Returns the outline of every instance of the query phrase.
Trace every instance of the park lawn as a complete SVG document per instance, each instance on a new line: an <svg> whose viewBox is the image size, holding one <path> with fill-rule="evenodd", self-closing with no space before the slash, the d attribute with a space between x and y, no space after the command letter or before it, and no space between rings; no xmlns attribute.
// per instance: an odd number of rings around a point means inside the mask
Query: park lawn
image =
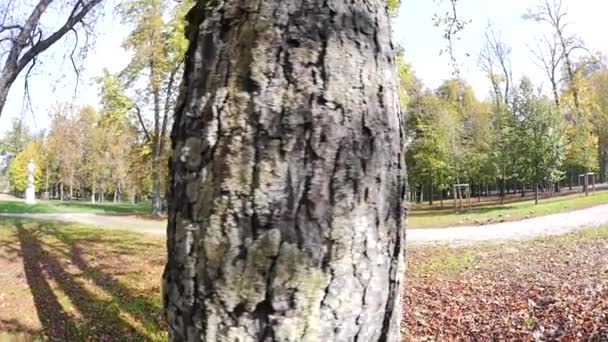
<svg viewBox="0 0 608 342"><path fill-rule="evenodd" d="M166 326L162 317L160 289L160 279L165 260L165 238L148 236L128 232L103 230L82 225L7 218L0 218L0 341L9 340L116 341L161 341L167 339Z"/></svg>
<svg viewBox="0 0 608 342"><path fill-rule="evenodd" d="M50 201L39 201L34 205L28 205L23 200L15 199L0 200L0 213L81 213L104 214L146 214L151 212L151 204L147 202L143 202L135 204L123 203L92 203L84 201L60 201L56 200Z"/></svg>
<svg viewBox="0 0 608 342"><path fill-rule="evenodd" d="M601 191L585 196L582 194L578 194L541 200L538 205L534 205L534 200L500 205L491 205L476 207L460 212L455 211L451 208L442 209L420 210L413 210L408 213L408 228L438 228L465 225L481 225L491 223L520 220L526 218L570 211L589 207L601 204L608 203L608 191Z"/></svg>
<svg viewBox="0 0 608 342"><path fill-rule="evenodd" d="M576 340L603 341L608 337L608 234L608 226L555 237L546 237L538 240L455 248L420 246L408 246L408 265L406 285L403 296L402 341L436 341L467 340L572 341Z"/></svg>
<svg viewBox="0 0 608 342"><path fill-rule="evenodd" d="M403 296L404 307L402 325L403 341L469 339L474 336L480 340L578 339L608 334L608 254L608 228L596 228L558 237L549 237L532 241L456 248L408 245L407 256L408 269ZM160 279L165 259L165 238L113 230L105 230L83 225L8 218L0 218L0 340L135 341L161 341L167 338L166 325L163 320L160 290Z"/></svg>

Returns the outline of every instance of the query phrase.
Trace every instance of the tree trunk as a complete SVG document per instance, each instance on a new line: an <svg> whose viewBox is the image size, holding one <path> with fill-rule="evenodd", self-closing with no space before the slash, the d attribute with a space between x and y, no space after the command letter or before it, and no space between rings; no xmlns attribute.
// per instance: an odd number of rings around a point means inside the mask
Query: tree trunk
<svg viewBox="0 0 608 342"><path fill-rule="evenodd" d="M429 192L429 205L431 206L433 205L434 189L434 181L432 177L431 178Z"/></svg>
<svg viewBox="0 0 608 342"><path fill-rule="evenodd" d="M161 151L157 149L161 148L155 144L152 161L152 214L159 216L162 214L163 210L162 206L161 181Z"/></svg>
<svg viewBox="0 0 608 342"><path fill-rule="evenodd" d="M606 149L606 143L607 143L605 138L600 138L598 143L599 155L599 177L600 183L605 183L606 181L606 177L608 162L608 152Z"/></svg>
<svg viewBox="0 0 608 342"><path fill-rule="evenodd" d="M535 184L535 205L537 205L539 200L539 186L538 182L536 183Z"/></svg>
<svg viewBox="0 0 608 342"><path fill-rule="evenodd" d="M217 0L213 9L207 10L202 0L189 14L191 43L187 54L184 79L174 122L169 186L168 259L163 278L163 294L170 341L399 341L399 295L404 266L404 214L405 174L402 119L398 106L390 30L384 0L349 2L334 0L290 0L288 4L277 1ZM205 17L201 25L195 20Z"/></svg>

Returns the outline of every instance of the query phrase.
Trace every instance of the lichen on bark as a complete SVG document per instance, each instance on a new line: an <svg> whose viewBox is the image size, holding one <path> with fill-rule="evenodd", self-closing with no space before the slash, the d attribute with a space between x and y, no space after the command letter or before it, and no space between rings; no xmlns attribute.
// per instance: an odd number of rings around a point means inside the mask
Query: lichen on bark
<svg viewBox="0 0 608 342"><path fill-rule="evenodd" d="M168 234L168 260L163 279L163 297L171 340L198 341L397 341L399 331L399 288L403 272L405 167L402 152L403 140L402 119L398 105L389 21L384 0L217 0L200 15L189 15L190 46L173 129Z"/></svg>

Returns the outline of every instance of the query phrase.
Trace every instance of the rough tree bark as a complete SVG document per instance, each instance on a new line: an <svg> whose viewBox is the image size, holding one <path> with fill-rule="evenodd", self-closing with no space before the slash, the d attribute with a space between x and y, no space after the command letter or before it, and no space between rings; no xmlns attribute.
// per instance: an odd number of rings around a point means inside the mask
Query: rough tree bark
<svg viewBox="0 0 608 342"><path fill-rule="evenodd" d="M406 192L402 121L396 89L393 51L385 0L217 0L209 9L203 0L188 14L190 44L172 135L172 150L169 186L168 260L163 277L163 295L170 340L188 341L397 341L399 333L399 290L404 270L404 196Z"/></svg>

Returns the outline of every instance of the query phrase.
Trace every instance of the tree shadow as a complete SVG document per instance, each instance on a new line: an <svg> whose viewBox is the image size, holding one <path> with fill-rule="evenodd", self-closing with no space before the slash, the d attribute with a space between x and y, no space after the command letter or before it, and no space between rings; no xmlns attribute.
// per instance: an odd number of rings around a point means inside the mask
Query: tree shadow
<svg viewBox="0 0 608 342"><path fill-rule="evenodd" d="M26 227L23 220L12 220L20 247L26 281L32 295L37 314L44 334L50 338L70 341L77 340L132 341L158 339L162 337L165 327L162 317L160 305L136 290L127 286L114 277L116 272L91 265L87 260L84 254L100 244L114 243L117 239L106 239L100 234L94 235L71 235L65 228L66 224L49 222L32 224L33 227ZM138 249L129 247L124 244L111 244L111 251L95 254L93 258L102 259L115 258L120 255L136 255ZM31 333L31 331L24 331L16 324L14 330ZM147 265L140 265L143 269Z"/></svg>

